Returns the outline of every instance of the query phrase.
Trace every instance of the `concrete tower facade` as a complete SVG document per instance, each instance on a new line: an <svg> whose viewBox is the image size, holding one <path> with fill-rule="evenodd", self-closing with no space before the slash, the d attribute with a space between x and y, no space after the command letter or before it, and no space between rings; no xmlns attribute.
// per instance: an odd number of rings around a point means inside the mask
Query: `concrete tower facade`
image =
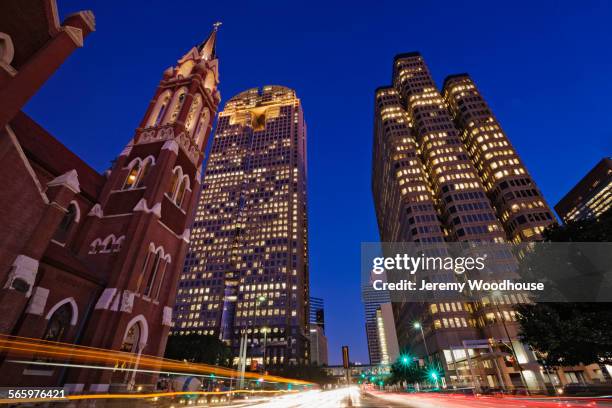
<svg viewBox="0 0 612 408"><path fill-rule="evenodd" d="M219 116L218 125L207 164L201 195L192 232L192 240L179 286L175 311L177 323L172 333L179 335L193 333L217 336L232 347L237 356L240 338L246 334L248 343L247 352L248 365L253 359L262 364L265 355L266 367L308 362L309 281L306 200L306 128L301 103L293 90L279 86L265 86L245 91L230 99Z"/></svg>

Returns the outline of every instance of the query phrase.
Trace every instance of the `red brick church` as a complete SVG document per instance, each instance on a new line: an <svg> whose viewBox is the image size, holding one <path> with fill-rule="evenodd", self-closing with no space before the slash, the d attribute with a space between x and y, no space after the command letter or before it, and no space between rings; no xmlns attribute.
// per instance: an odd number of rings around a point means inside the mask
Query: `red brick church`
<svg viewBox="0 0 612 408"><path fill-rule="evenodd" d="M192 49L164 73L140 125L107 172L99 174L21 110L29 99L94 29L94 15L87 11L72 14L60 23L55 0L4 0L0 6L0 182L2 186L0 193L0 334L37 338L152 355L163 355L170 326L177 284L190 238L189 228L199 189L204 151L220 99L218 89L218 61L215 54L216 28L204 43ZM115 382L141 383L148 381L144 377L127 379L125 373L114 378L110 371L69 369L15 364L4 354L0 359L0 385L66 385L75 391L105 392Z"/></svg>

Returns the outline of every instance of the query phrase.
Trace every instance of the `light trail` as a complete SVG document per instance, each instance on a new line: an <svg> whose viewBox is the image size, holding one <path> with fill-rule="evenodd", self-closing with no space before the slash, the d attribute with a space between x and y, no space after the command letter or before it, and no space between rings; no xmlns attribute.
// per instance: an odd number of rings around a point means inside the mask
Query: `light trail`
<svg viewBox="0 0 612 408"><path fill-rule="evenodd" d="M241 374L233 369L206 364L172 360L154 356L144 355L138 356L132 353L76 345L72 344L46 341L39 339L0 335L0 352L3 352L8 360L24 361L31 360L26 363L36 363L36 359L44 357L56 360L66 360L76 363L92 366L96 364L104 364L106 368L117 370L125 369L127 365L138 365L139 369L147 369L156 372L179 372L183 374L207 376L214 374L214 376L237 379ZM256 373L246 372L243 377L257 380L261 378L266 382L275 383L284 383L298 385L314 385L306 381Z"/></svg>
<svg viewBox="0 0 612 408"><path fill-rule="evenodd" d="M417 408L489 408L502 407L525 408L554 408L569 407L567 408L580 407L607 406L612 407L612 400L605 397L535 397L503 396L498 397L492 396L475 396L460 394L422 393L392 393L373 391L368 391L369 394L386 403L400 404L402 406Z"/></svg>
<svg viewBox="0 0 612 408"><path fill-rule="evenodd" d="M210 379L220 379L237 380L233 377L219 376L214 375L196 374L186 372L162 371L157 371L145 369L127 368L117 368L113 367L79 364L45 362L41 362L22 360L8 360L8 362L31 365L64 367L73 368L81 368L103 370L129 372L137 372L153 374L162 374L184 376L204 377ZM259 376L258 380L252 379L250 380L262 383L267 383L276 384L276 382L267 381L265 380L261 381Z"/></svg>
<svg viewBox="0 0 612 408"><path fill-rule="evenodd" d="M26 399L0 399L0 403L20 404L21 403L48 402L56 402L70 400L114 399L156 399L168 397L185 396L199 396L220 395L227 396L237 394L247 394L251 395L266 394L272 394L295 393L300 392L293 390L247 390L217 391L183 391L169 392L149 393L137 394L133 393L101 394L68 395L63 398L48 398Z"/></svg>

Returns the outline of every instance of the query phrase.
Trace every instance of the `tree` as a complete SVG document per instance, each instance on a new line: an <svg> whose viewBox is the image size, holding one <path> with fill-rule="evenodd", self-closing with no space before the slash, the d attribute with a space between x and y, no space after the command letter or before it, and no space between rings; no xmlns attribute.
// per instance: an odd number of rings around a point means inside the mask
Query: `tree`
<svg viewBox="0 0 612 408"><path fill-rule="evenodd" d="M603 362L608 363L612 362L612 309L608 303L538 303L529 305L521 305L518 309L522 340L529 344L537 351L545 355L546 365L555 366L597 363Z"/></svg>
<svg viewBox="0 0 612 408"><path fill-rule="evenodd" d="M216 337L208 335L188 334L190 335L175 335L169 336L165 352L165 357L170 359L185 360L190 362L211 364L230 367L231 361L231 349Z"/></svg>
<svg viewBox="0 0 612 408"><path fill-rule="evenodd" d="M612 305L608 303L586 303L538 303L518 306L518 317L521 339L529 344L544 357L546 366L556 366L598 363L612 363ZM544 232L545 240L551 242L612 242L612 209L599 218L572 222L562 226L552 226Z"/></svg>
<svg viewBox="0 0 612 408"><path fill-rule="evenodd" d="M435 374L436 378L440 378L443 374L440 365L435 362L421 366L418 360L415 360L411 355L408 349L404 349L396 360L392 363L389 376L386 382L389 384L395 384L403 382L409 383L420 383L425 381L432 382L436 382L432 375Z"/></svg>

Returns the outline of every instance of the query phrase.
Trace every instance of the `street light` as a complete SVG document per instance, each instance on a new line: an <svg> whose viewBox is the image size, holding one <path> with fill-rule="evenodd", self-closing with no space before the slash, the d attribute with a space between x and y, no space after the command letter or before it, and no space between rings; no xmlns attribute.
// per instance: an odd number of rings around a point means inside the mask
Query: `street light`
<svg viewBox="0 0 612 408"><path fill-rule="evenodd" d="M431 378L435 381L436 387L437 388L439 388L438 379L438 374L434 371L433 370L430 374Z"/></svg>
<svg viewBox="0 0 612 408"><path fill-rule="evenodd" d="M430 358L427 344L425 338L423 329L421 324L418 321L413 323L413 327L416 329L420 330L421 334L428 360L430 360Z"/></svg>
<svg viewBox="0 0 612 408"><path fill-rule="evenodd" d="M264 333L263 350L263 358L262 356L263 364L263 369L265 373L266 365L266 358L267 338L267 334L271 329L267 327L263 327L262 329Z"/></svg>

